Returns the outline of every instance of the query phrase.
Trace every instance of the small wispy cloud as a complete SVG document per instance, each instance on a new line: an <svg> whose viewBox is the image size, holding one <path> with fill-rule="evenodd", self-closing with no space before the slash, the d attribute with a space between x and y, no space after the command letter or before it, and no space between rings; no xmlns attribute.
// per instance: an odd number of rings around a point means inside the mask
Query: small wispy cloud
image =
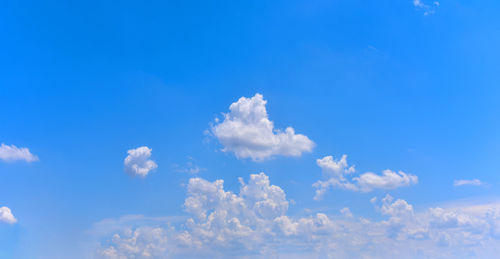
<svg viewBox="0 0 500 259"><path fill-rule="evenodd" d="M199 166L195 164L195 159L191 157L188 156L189 161L186 162L185 165L181 165L175 164L173 165L176 171L179 172L191 174L197 174L207 169L200 167Z"/></svg>
<svg viewBox="0 0 500 259"><path fill-rule="evenodd" d="M32 162L39 161L39 158L35 155L32 154L28 148L19 148L14 145L5 145L3 142L0 146L0 160L2 160L6 162L10 162L19 161L23 160L29 163Z"/></svg>
<svg viewBox="0 0 500 259"><path fill-rule="evenodd" d="M417 8L424 11L424 15L427 15L435 13L436 8L440 6L440 2L436 1L435 1L431 4L427 4L425 3L421 0L413 0L413 5Z"/></svg>
<svg viewBox="0 0 500 259"><path fill-rule="evenodd" d="M483 184L480 180L476 179L472 179L474 180L456 180L453 182L453 186L458 186L469 185L478 186Z"/></svg>

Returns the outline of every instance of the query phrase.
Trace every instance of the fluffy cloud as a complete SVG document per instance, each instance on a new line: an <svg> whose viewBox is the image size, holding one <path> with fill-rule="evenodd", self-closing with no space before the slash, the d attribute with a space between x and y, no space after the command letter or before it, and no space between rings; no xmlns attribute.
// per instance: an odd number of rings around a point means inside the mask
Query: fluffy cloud
<svg viewBox="0 0 500 259"><path fill-rule="evenodd" d="M198 178L190 179L188 186L188 197L185 201L185 210L194 216L186 221L188 231L184 232L182 237L183 245L194 246L204 250L208 248L213 249L221 249L237 251L241 249L250 250L255 249L255 245L266 239L266 234L272 226L273 219L284 215L288 208L289 204L282 189L269 183L269 178L263 173L251 175L248 185L240 179L241 187L238 195L224 190L222 180L211 182Z"/></svg>
<svg viewBox="0 0 500 259"><path fill-rule="evenodd" d="M224 147L223 152L233 152L239 158L250 158L255 161L263 160L276 155L291 156L299 156L304 152L311 152L315 144L307 136L300 134L296 134L293 128L289 127L284 130L274 129L274 123L269 120L266 108L266 102L261 94L257 94L251 98L241 97L238 101L230 105L230 112L224 115L224 119L221 123L216 120L216 124L211 129L212 133Z"/></svg>
<svg viewBox="0 0 500 259"><path fill-rule="evenodd" d="M396 173L390 170L384 170L381 175L377 175L373 173L369 172L365 173L354 179L358 184L361 191L370 191L374 189L392 189L400 187L418 183L418 177L414 175L403 173L405 172L400 171Z"/></svg>
<svg viewBox="0 0 500 259"><path fill-rule="evenodd" d="M19 148L14 145L5 145L3 142L0 146L0 160L2 160L8 162L23 160L27 162L32 162L39 161L38 157L30 152L28 148Z"/></svg>
<svg viewBox="0 0 500 259"><path fill-rule="evenodd" d="M168 248L171 234L168 228L156 227L141 227L135 230L127 229L122 233L113 235L112 240L113 246L110 246L100 251L100 256L107 258L167 258L169 254Z"/></svg>
<svg viewBox="0 0 500 259"><path fill-rule="evenodd" d="M481 181L477 179L472 179L474 180L455 180L453 183L454 186L473 185L478 186L482 184L482 182Z"/></svg>
<svg viewBox="0 0 500 259"><path fill-rule="evenodd" d="M395 199L388 195L380 199L371 199L375 207L380 213L383 219L376 221L353 215L348 208L341 209L339 215L328 215L319 213L296 217L287 215L289 203L282 188L270 184L269 178L263 173L251 175L248 184L240 179L241 184L239 194L225 190L223 180L209 181L199 178L192 178L187 187L187 197L184 204L186 211L191 215L185 223L175 227L165 224L161 226L144 226L133 229L128 228L108 239L99 250L99 256L106 258L177 258L230 257L263 258L275 257L300 258L307 256L326 258L437 258L447 258L468 257L491 258L498 254L500 243L500 207L491 205L482 206L481 209L453 208L444 208L436 207L417 212L412 205L402 199Z"/></svg>
<svg viewBox="0 0 500 259"><path fill-rule="evenodd" d="M12 213L10 209L10 208L3 206L4 207L0 207L0 222L9 223L9 224L13 224L17 222L17 220Z"/></svg>
<svg viewBox="0 0 500 259"><path fill-rule="evenodd" d="M219 251L224 251L224 254L237 253L242 250L247 251L257 249L257 245L268 239L275 226L274 220L284 215L288 209L289 203L283 190L279 186L271 185L267 175L262 173L251 175L248 184L240 178L240 189L239 194L224 190L223 179L212 182L199 178L190 178L187 188L187 197L184 204L186 210L191 216L184 224L185 230L175 232L171 229L165 228L139 228L134 231L128 230L121 234L114 235L110 242L110 245L101 249L101 255L110 258L119 258L123 257L151 255L164 253L166 246L176 247L177 252L195 255L209 255L216 256ZM146 244L141 240L149 240ZM157 234L151 235L151 230Z"/></svg>
<svg viewBox="0 0 500 259"><path fill-rule="evenodd" d="M151 154L152 149L145 146L137 148L128 150L128 155L124 161L125 170L129 175L134 176L138 176L143 178L147 176L150 171L157 168L157 164L152 160L150 160Z"/></svg>
<svg viewBox="0 0 500 259"><path fill-rule="evenodd" d="M367 192L376 189L392 189L418 183L418 177L414 175L405 173L401 171L397 172L389 170L384 170L380 176L371 172L367 172L355 177L350 176L356 172L355 167L347 165L347 156L343 155L339 160L334 160L333 156L327 156L321 159L317 159L317 165L322 169L325 180L320 180L313 185L316 189L316 194L315 199L319 199L330 188L338 188L355 191Z"/></svg>

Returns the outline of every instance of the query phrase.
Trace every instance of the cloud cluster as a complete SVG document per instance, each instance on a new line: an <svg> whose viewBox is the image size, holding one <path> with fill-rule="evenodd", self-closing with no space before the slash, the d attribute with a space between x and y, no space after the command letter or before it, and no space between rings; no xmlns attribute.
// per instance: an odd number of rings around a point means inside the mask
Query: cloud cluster
<svg viewBox="0 0 500 259"><path fill-rule="evenodd" d="M158 166L154 161L150 159L152 149L144 146L133 149L127 150L128 154L124 161L125 170L129 175L134 176L138 176L143 178L147 176L151 170L155 170Z"/></svg>
<svg viewBox="0 0 500 259"><path fill-rule="evenodd" d="M300 134L296 134L292 127L287 127L284 131L279 129L274 129L274 123L269 120L266 108L266 102L261 94L257 94L253 97L249 98L242 97L236 102L230 104L230 112L224 115L224 120L213 125L211 129L212 133L224 147L223 152L233 152L239 158L250 158L255 161L260 161L277 155L290 156L299 156L304 152L311 152L315 144L307 136Z"/></svg>
<svg viewBox="0 0 500 259"><path fill-rule="evenodd" d="M39 161L39 158L31 153L28 148L19 148L14 145L5 145L3 142L0 146L0 160L2 160L8 162L20 161L21 160L25 161L29 163L32 162Z"/></svg>
<svg viewBox="0 0 500 259"><path fill-rule="evenodd" d="M3 206L4 207L0 207L0 222L8 223L9 224L13 224L17 222L17 220L12 213L10 209L10 208Z"/></svg>
<svg viewBox="0 0 500 259"><path fill-rule="evenodd" d="M112 238L113 245L101 250L97 256L105 258L162 258L169 258L170 253L168 249L170 244L169 244L171 233L168 228L162 227L147 227L141 227L135 230L127 229L121 235L115 234Z"/></svg>
<svg viewBox="0 0 500 259"><path fill-rule="evenodd" d="M217 258L227 257L264 258L303 258L309 256L324 258L423 258L491 257L500 253L500 206L490 204L465 208L456 207L448 208L434 207L416 211L413 205L402 199L396 199L389 195L381 198L374 197L370 201L380 215L377 220L356 216L349 207L341 208L338 214L313 213L306 209L302 216L288 215L290 203L283 189L271 183L266 173L251 174L247 183L239 177L240 187L238 192L224 190L224 180L209 181L196 177L190 179L187 185L187 196L184 202L184 209L189 216L176 224L166 221L161 224L136 224L119 230L113 226L113 235L107 235L106 241L101 243L97 252L99 257L108 258ZM224 147L224 152L232 152L239 158L250 158L256 162L278 155L297 156L312 150L314 143L304 135L296 134L291 127L283 131L274 129L273 122L269 120L262 95L257 94L251 98L242 97L230 106L230 113L226 114L222 122L218 122L210 129ZM349 166L346 154L339 159L329 155L315 161L322 170L324 178L313 185L316 189L316 199L320 198L329 188L337 188L361 192L367 192L377 189L387 190L418 183L418 177L401 171L384 170L380 175L370 172L357 174L355 166ZM146 147L130 150L124 165L133 168L134 174L145 175L157 165L150 160L151 150ZM477 184L476 180L468 181L457 181L454 185ZM195 173L199 171L193 164L188 164L190 172ZM101 222L100 229L107 228L102 226L106 222Z"/></svg>
<svg viewBox="0 0 500 259"><path fill-rule="evenodd" d="M433 258L474 257L491 257L497 254L500 246L500 207L488 206L481 210L473 213L465 208L430 208L420 212L415 211L413 206L404 200L394 198L388 195L378 201L372 198L372 203L384 219L376 221L353 215L349 208L343 208L340 215L328 215L319 213L297 218L287 215L289 204L285 193L280 187L270 184L269 178L263 173L251 175L248 184L240 179L241 186L238 194L224 190L223 180L209 181L199 178L192 178L187 187L187 195L184 205L186 210L191 216L185 223L176 228L168 225L160 226L146 226L126 230L113 236L99 249L99 256L106 258L176 258L229 257L245 256L251 258L266 258L280 256L291 258L298 258L310 255L318 257L351 258L404 258L427 257Z"/></svg>
<svg viewBox="0 0 500 259"><path fill-rule="evenodd" d="M397 172L389 170L384 170L381 175L375 174L371 172L367 172L357 176L352 176L356 171L355 167L347 165L347 155L343 155L339 160L335 160L332 156L326 156L323 158L317 160L317 165L322 169L325 180L318 181L313 185L316 189L316 194L315 199L320 199L329 188L338 188L355 191L367 192L376 189L383 189L385 190L392 189L418 183L418 177L414 175L405 173L401 171Z"/></svg>
<svg viewBox="0 0 500 259"><path fill-rule="evenodd" d="M162 254L167 246L181 253L187 253L193 255L217 255L220 251L226 256L233 254L239 254L241 250L246 251L258 249L257 245L268 239L276 225L273 220L285 215L289 205L284 192L279 186L271 185L267 174L251 174L248 184L240 178L240 189L239 194L224 190L223 179L212 182L199 178L190 178L187 188L187 197L184 204L185 209L191 216L184 224L185 230L175 232L171 229L165 228L139 228L134 231L130 231L114 235L108 246L101 249L101 255L110 258L117 258L158 254ZM144 243L144 239L150 241Z"/></svg>

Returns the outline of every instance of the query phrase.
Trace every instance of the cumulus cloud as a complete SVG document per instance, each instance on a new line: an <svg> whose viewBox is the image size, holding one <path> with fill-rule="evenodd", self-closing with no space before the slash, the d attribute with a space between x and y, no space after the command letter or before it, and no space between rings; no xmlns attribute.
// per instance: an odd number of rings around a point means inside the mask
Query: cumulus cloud
<svg viewBox="0 0 500 259"><path fill-rule="evenodd" d="M31 153L28 148L19 148L14 145L5 145L3 142L0 146L0 160L2 160L8 162L20 161L21 160L28 162L32 162L39 161L39 158Z"/></svg>
<svg viewBox="0 0 500 259"><path fill-rule="evenodd" d="M455 180L453 183L454 186L473 185L476 186L482 185L482 183L481 181L477 179L472 179L474 180Z"/></svg>
<svg viewBox="0 0 500 259"><path fill-rule="evenodd" d="M134 176L138 176L143 178L147 176L151 170L155 170L158 166L154 161L150 159L152 149L144 146L133 149L127 150L128 154L124 161L125 170L129 175Z"/></svg>
<svg viewBox="0 0 500 259"><path fill-rule="evenodd" d="M296 217L288 215L289 202L283 189L271 184L267 175L261 173L251 175L247 184L240 178L241 184L239 194L225 190L223 180L209 181L199 178L192 178L187 187L187 195L184 205L186 210L191 216L185 223L175 227L165 224L161 226L143 226L132 229L128 228L110 237L99 249L99 256L106 258L177 258L230 257L263 258L277 257L298 258L309 256L325 258L450 258L465 257L491 258L496 255L500 246L500 206L483 206L481 210L471 213L465 208L448 208L434 207L418 211L404 199L396 199L388 195L380 199L372 199L375 209L381 214L382 220L373 220L353 215L348 208L341 209L339 215L330 215L319 213Z"/></svg>
<svg viewBox="0 0 500 259"><path fill-rule="evenodd" d="M316 182L313 186L316 188L316 192L315 199L320 199L329 188L339 188L354 191L358 191L367 192L376 189L393 189L418 183L418 178L417 176L400 171L396 172L389 170L384 170L381 175L370 172L364 173L358 176L352 176L356 171L355 167L347 165L347 155L343 155L339 160L335 160L332 156L326 156L323 158L317 160L317 165L322 168L324 179Z"/></svg>
<svg viewBox="0 0 500 259"><path fill-rule="evenodd" d="M238 194L224 190L224 180L217 180L212 182L199 178L190 178L187 188L187 197L184 204L185 209L191 216L184 224L185 230L174 232L165 228L147 229L138 229L113 236L109 246L101 248L101 255L110 258L128 257L133 252L133 256L142 256L146 250L146 254L161 254L166 246L171 246L179 250L187 249L183 253L192 253L206 256L210 254L215 255L220 251L225 251L225 255L232 252L237 253L242 249L246 251L256 249L256 245L268 238L269 231L274 227L274 219L284 215L288 209L289 203L283 190L279 186L271 185L267 174L251 174L248 184L240 178L240 190ZM159 235L152 236L143 232L147 230L149 232L153 231ZM151 241L147 243L137 242L144 239ZM169 240L168 244L164 243Z"/></svg>
<svg viewBox="0 0 500 259"><path fill-rule="evenodd" d="M257 94L250 98L242 97L236 102L232 103L229 108L230 112L224 115L224 119L221 123L216 119L216 124L212 126L211 131L212 133L224 147L223 152L233 152L239 158L250 158L255 161L260 161L277 155L290 156L299 156L304 152L311 152L315 144L307 136L300 134L296 134L292 127L288 127L284 130L274 128L274 123L269 120L266 108L266 102L261 94Z"/></svg>
<svg viewBox="0 0 500 259"><path fill-rule="evenodd" d="M413 206L408 204L405 200L403 200L399 199L393 202L391 202L395 199L390 195L386 195L382 200L382 205L381 210L382 214L387 215L396 216L405 215L409 215L413 214Z"/></svg>
<svg viewBox="0 0 500 259"><path fill-rule="evenodd" d="M17 222L17 220L12 213L10 209L10 208L3 206L4 207L0 207L0 222L8 223L9 224L13 224Z"/></svg>
<svg viewBox="0 0 500 259"><path fill-rule="evenodd" d="M99 256L106 258L153 258L169 258L169 243L171 234L168 228L164 227L147 227L141 227L135 230L127 229L120 234L114 234L111 241L114 245L103 249L99 252Z"/></svg>

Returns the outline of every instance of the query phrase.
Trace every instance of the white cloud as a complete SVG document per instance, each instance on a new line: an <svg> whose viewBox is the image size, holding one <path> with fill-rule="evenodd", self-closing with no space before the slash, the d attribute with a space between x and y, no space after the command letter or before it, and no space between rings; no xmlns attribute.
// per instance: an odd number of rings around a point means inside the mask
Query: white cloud
<svg viewBox="0 0 500 259"><path fill-rule="evenodd" d="M143 178L147 176L150 171L156 169L158 166L154 161L149 159L151 156L151 151L153 150L145 146L137 148L128 150L128 155L124 161L125 170L129 175L134 176L139 176Z"/></svg>
<svg viewBox="0 0 500 259"><path fill-rule="evenodd" d="M401 171L397 172L389 170L384 170L380 176L371 172L367 172L355 177L351 176L356 172L355 167L347 165L347 155L343 155L340 160L336 160L331 156L326 156L321 159L317 159L317 165L322 169L325 180L318 181L313 185L316 189L315 199L320 199L329 188L339 188L354 191L358 191L367 192L376 189L383 189L387 190L410 185L418 183L418 177L414 175L405 173Z"/></svg>
<svg viewBox="0 0 500 259"><path fill-rule="evenodd" d="M141 226L133 229L126 228L103 243L99 251L100 256L107 258L209 258L230 257L259 258L301 258L309 256L324 258L457 258L469 257L493 258L497 255L500 244L500 207L496 205L485 205L486 210L471 215L464 207L446 208L437 207L415 211L414 207L403 199L395 199L388 195L381 199L371 199L383 218L377 221L356 216L347 208L340 209L343 215L328 215L320 213L297 217L287 215L289 204L285 193L280 187L270 184L269 179L264 173L251 175L248 183L241 181L239 194L224 190L223 181L217 180L212 182L199 178L193 178L189 181L185 209L191 216L186 222L175 227L165 224L161 226Z"/></svg>
<svg viewBox="0 0 500 259"><path fill-rule="evenodd" d="M12 213L10 209L10 208L3 206L4 207L0 207L0 222L9 223L9 224L13 224L17 222L17 220Z"/></svg>
<svg viewBox="0 0 500 259"><path fill-rule="evenodd" d="M32 162L39 161L38 157L30 152L28 148L19 148L14 145L5 145L3 142L0 146L0 160L2 160L8 162L23 160L27 162Z"/></svg>
<svg viewBox="0 0 500 259"><path fill-rule="evenodd" d="M119 234L114 234L111 241L114 245L103 249L100 252L100 256L107 258L153 258L169 258L169 250L168 252L170 237L170 229L166 227L147 227L139 227L135 230L127 229Z"/></svg>
<svg viewBox="0 0 500 259"><path fill-rule="evenodd" d="M267 239L267 234L275 225L274 220L285 214L289 205L284 192L279 186L271 185L267 174L251 174L248 184L240 179L241 186L239 194L224 190L223 179L210 182L200 178L191 178L187 187L187 197L184 204L185 210L192 215L184 224L186 230L174 232L160 229L153 230L159 235L143 237L145 229L139 228L134 231L126 231L120 235L114 235L109 246L101 248L101 255L110 258L115 258L135 256L142 256L144 252L148 254L160 254L165 251L165 246L172 246L179 250L187 249L183 253L198 254L208 256L207 252L214 255L219 251L232 252L236 253L241 249L246 251L258 248L254 246ZM151 241L147 244L138 241L144 239ZM163 244L165 240L170 240L169 244ZM146 231L153 231L151 228Z"/></svg>
<svg viewBox="0 0 500 259"><path fill-rule="evenodd" d="M246 184L240 179L241 186L238 194L223 190L223 180L211 182L198 178L190 179L188 186L188 196L185 201L184 205L186 209L193 217L187 220L186 224L188 231L183 233L182 240L185 245L193 246L205 249L209 247L215 249L237 250L242 249L255 249L254 245L264 238L265 230L272 227L272 220L285 214L288 208L289 204L282 189L269 183L269 178L263 173L250 175L250 183Z"/></svg>
<svg viewBox="0 0 500 259"><path fill-rule="evenodd" d="M333 156L325 156L325 157L321 159L317 159L317 165L323 169L328 173L332 173L340 178L343 178L343 175L346 174L354 173L355 171L355 167L353 166L348 167L347 160L347 155L343 154L340 160L336 161L333 158Z"/></svg>
<svg viewBox="0 0 500 259"><path fill-rule="evenodd" d="M453 182L453 186L459 186L468 185L472 185L477 186L482 185L482 183L481 181L477 179L472 179L474 180L456 180Z"/></svg>
<svg viewBox="0 0 500 259"><path fill-rule="evenodd" d="M418 183L418 177L414 175L404 173L403 171L396 172L389 170L384 170L381 175L377 175L373 173L369 172L365 173L354 179L358 184L361 191L370 191L374 189L394 189L400 187L407 186Z"/></svg>
<svg viewBox="0 0 500 259"><path fill-rule="evenodd" d="M382 214L385 215L389 215L392 217L407 218L413 216L414 210L413 211L413 206L409 204L404 200L399 199L393 202L394 198L390 195L386 195L381 201L382 201L382 205L380 209Z"/></svg>
<svg viewBox="0 0 500 259"><path fill-rule="evenodd" d="M241 97L238 101L230 104L230 112L224 115L224 120L219 123L218 119L215 124L211 129L212 133L224 147L223 152L233 152L239 158L250 158L255 161L260 161L277 155L290 156L299 156L304 152L311 152L315 144L307 136L300 134L296 134L292 127L287 127L284 131L279 129L274 129L274 123L269 120L266 108L266 102L261 94L257 94L251 98Z"/></svg>

